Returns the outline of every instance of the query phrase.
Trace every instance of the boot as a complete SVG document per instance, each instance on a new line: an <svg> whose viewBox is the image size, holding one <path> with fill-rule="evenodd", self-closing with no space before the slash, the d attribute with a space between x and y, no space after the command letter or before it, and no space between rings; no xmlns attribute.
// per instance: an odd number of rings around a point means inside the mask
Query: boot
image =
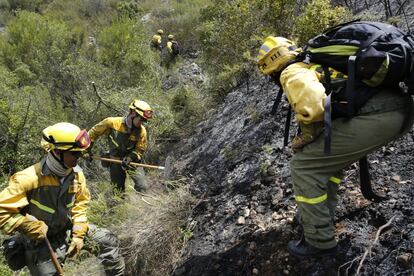
<svg viewBox="0 0 414 276"><path fill-rule="evenodd" d="M301 258L314 257L331 256L336 254L337 252L337 246L334 247L329 249L321 249L313 246L306 242L304 238L300 240L293 240L288 242L288 250L290 254L296 257Z"/></svg>

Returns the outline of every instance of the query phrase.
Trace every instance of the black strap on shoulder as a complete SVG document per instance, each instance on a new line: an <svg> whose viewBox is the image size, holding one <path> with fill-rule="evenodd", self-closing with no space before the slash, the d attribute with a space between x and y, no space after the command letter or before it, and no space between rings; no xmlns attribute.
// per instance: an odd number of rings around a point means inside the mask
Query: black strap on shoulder
<svg viewBox="0 0 414 276"><path fill-rule="evenodd" d="M285 126L284 133L284 147L286 147L289 141L289 137L290 125L292 109L290 105L289 104L288 110L286 116ZM278 94L275 100L271 111L271 115L275 115L278 108L278 106L281 101L283 94L283 89L280 85L280 88L278 92Z"/></svg>
<svg viewBox="0 0 414 276"><path fill-rule="evenodd" d="M285 148L288 144L289 140L289 136L290 126L292 110L291 105L289 105L286 117L285 125L284 136L284 146Z"/></svg>
<svg viewBox="0 0 414 276"><path fill-rule="evenodd" d="M283 88L280 86L279 85L280 88L278 92L277 96L273 104L272 109L270 114L273 115L275 115L279 104L281 101L283 93Z"/></svg>

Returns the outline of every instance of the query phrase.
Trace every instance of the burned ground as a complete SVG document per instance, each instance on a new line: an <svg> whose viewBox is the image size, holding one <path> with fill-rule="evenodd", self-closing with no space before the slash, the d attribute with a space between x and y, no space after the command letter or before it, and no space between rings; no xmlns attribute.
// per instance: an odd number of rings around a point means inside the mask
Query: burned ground
<svg viewBox="0 0 414 276"><path fill-rule="evenodd" d="M193 136L182 143L176 154L175 174L190 177L192 192L199 200L186 227L194 233L184 253L184 262L173 274L178 275L353 275L360 265L363 254L372 243L379 228L394 217L391 225L382 231L379 240L361 266L361 275L413 275L414 219L413 153L414 149L413 132L381 149L369 156L373 186L378 192L387 196L387 200L380 203L373 203L363 198L359 190L358 167L353 164L349 169L339 191L340 200L337 211L336 225L340 248L338 255L332 258L299 260L289 255L286 247L288 240L300 238L300 228L292 221L296 210L292 189L288 162L292 155L291 149L283 147L283 134L287 102L283 103L276 116L270 115L270 111L278 89L265 78L251 77L227 96L225 103L209 113L208 120L198 125ZM291 136L296 131L292 127Z"/></svg>

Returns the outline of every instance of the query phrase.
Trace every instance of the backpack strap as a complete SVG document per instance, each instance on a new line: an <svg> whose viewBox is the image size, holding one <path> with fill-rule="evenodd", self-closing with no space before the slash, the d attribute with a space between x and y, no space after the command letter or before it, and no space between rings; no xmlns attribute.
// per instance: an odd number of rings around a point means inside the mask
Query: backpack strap
<svg viewBox="0 0 414 276"><path fill-rule="evenodd" d="M273 104L272 109L270 113L271 115L275 115L279 104L281 101L281 100L283 93L283 89L281 86L278 92L277 96Z"/></svg>
<svg viewBox="0 0 414 276"><path fill-rule="evenodd" d="M290 124L291 120L292 108L290 104L289 105L288 110L287 112L285 124L284 137L284 147L286 147L288 145L289 139Z"/></svg>
<svg viewBox="0 0 414 276"><path fill-rule="evenodd" d="M324 105L324 153L328 156L331 152L331 122L332 118L331 109L331 99L332 93L331 93L326 97Z"/></svg>
<svg viewBox="0 0 414 276"><path fill-rule="evenodd" d="M350 56L348 60L348 79L346 87L346 97L348 101L347 112L348 117L352 117L355 113L354 109L355 99L354 93L355 85L355 66L356 56Z"/></svg>
<svg viewBox="0 0 414 276"><path fill-rule="evenodd" d="M288 110L286 116L285 126L284 133L284 147L286 147L288 143L289 139L289 132L290 128L291 114L292 112L290 104L289 105ZM271 114L271 115L275 115L279 104L281 101L283 93L283 89L282 86L278 86L280 87L276 98L272 107Z"/></svg>
<svg viewBox="0 0 414 276"><path fill-rule="evenodd" d="M405 35L404 39L411 47L412 48L409 54L410 58L410 61L409 70L408 76L405 82L407 87L407 90L410 95L414 95L414 40L413 36L409 35Z"/></svg>
<svg viewBox="0 0 414 276"><path fill-rule="evenodd" d="M332 113L331 106L333 90L332 87L332 83L330 74L329 69L327 66L323 65L322 68L324 72L324 88L325 86L327 96L325 100L324 107L324 153L328 156L331 152L331 136L332 130L331 132Z"/></svg>

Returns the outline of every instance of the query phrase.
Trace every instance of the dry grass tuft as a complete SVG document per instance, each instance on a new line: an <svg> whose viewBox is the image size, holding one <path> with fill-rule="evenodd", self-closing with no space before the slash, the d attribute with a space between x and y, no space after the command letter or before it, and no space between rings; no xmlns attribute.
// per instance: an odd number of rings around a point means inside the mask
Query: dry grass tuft
<svg viewBox="0 0 414 276"><path fill-rule="evenodd" d="M134 193L129 197L130 201L127 208L128 218L116 231L121 241L123 253L126 259L128 275L168 275L176 266L180 260L183 248L187 241L192 235L191 229L186 229L186 222L195 201L194 197L190 193L188 187L184 181L179 181L172 184L175 188L158 195L150 194Z"/></svg>

